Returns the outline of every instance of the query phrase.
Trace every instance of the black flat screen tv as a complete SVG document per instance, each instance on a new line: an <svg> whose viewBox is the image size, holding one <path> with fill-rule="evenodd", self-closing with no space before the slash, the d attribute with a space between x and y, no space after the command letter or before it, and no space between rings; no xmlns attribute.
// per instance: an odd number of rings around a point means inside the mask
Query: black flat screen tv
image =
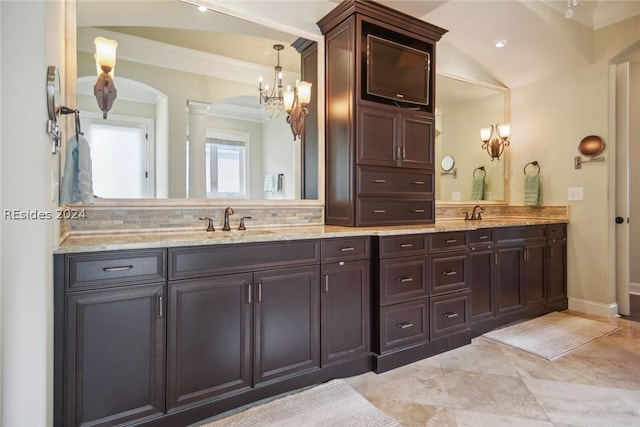
<svg viewBox="0 0 640 427"><path fill-rule="evenodd" d="M424 51L410 47L369 34L367 38L367 55L366 88L367 94L397 101L421 105L429 105L429 90L430 56L429 52Z"/></svg>

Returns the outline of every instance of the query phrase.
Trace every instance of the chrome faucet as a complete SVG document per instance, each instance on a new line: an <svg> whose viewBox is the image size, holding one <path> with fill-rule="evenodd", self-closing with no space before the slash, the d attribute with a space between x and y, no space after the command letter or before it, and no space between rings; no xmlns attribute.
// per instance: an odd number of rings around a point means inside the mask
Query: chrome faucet
<svg viewBox="0 0 640 427"><path fill-rule="evenodd" d="M229 215L233 215L235 213L233 209L231 207L227 207L224 211L224 220L223 231L229 231L231 230L229 222Z"/></svg>
<svg viewBox="0 0 640 427"><path fill-rule="evenodd" d="M470 220L482 220L481 212L485 211L484 210L484 208L479 205L475 205L477 206L474 206ZM476 209L480 210L478 211L476 215Z"/></svg>

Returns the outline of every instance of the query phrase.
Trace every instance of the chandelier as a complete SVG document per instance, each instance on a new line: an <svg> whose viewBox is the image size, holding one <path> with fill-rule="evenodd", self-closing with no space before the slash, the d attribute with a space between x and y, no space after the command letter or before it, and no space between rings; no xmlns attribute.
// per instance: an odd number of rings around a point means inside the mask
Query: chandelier
<svg viewBox="0 0 640 427"><path fill-rule="evenodd" d="M263 87L262 85L263 79L261 75L259 78L259 98L260 104L264 104L268 117L273 118L284 117L286 113L284 107L284 93L282 81L283 77L282 68L280 64L280 51L284 49L283 44L276 44L272 46L277 53L277 63L274 69L274 80L272 88L268 84Z"/></svg>

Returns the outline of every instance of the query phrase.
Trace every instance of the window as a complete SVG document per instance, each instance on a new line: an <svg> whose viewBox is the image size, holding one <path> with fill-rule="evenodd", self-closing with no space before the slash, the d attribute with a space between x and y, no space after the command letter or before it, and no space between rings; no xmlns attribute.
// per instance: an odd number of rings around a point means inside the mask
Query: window
<svg viewBox="0 0 640 427"><path fill-rule="evenodd" d="M154 184L153 161L153 145L150 141L150 133L153 128L153 121L149 119L133 117L116 117L110 116L108 122L102 119L87 113L83 119L83 129L90 148L92 164L93 193L100 198L155 198Z"/></svg>
<svg viewBox="0 0 640 427"><path fill-rule="evenodd" d="M247 167L248 161L248 134L244 133L208 129L205 146L206 158L205 168L206 172L206 190L208 198L249 198L247 189L249 180Z"/></svg>

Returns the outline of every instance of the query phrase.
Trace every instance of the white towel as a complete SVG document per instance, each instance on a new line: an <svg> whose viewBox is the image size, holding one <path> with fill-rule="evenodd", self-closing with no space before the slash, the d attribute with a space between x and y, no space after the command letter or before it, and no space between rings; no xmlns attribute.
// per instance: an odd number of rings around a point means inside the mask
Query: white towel
<svg viewBox="0 0 640 427"><path fill-rule="evenodd" d="M264 192L268 192L275 193L277 190L277 175L271 174L266 174L264 180Z"/></svg>

